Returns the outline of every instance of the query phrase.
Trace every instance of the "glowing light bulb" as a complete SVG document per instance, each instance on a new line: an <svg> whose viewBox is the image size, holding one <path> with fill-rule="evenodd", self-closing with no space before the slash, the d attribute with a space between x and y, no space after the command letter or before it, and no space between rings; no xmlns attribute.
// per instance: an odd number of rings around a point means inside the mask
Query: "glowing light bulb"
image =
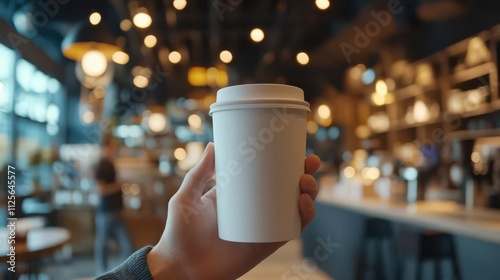
<svg viewBox="0 0 500 280"><path fill-rule="evenodd" d="M89 17L89 20L92 25L96 25L100 23L101 19L101 15L97 12L92 13Z"/></svg>
<svg viewBox="0 0 500 280"><path fill-rule="evenodd" d="M168 58L171 63L176 64L180 62L182 58L181 54L179 52L175 51L174 51L169 54Z"/></svg>
<svg viewBox="0 0 500 280"><path fill-rule="evenodd" d="M146 9L144 8L140 8L133 18L133 22L137 27L142 28L146 28L150 26L152 22L151 16L148 14Z"/></svg>
<svg viewBox="0 0 500 280"><path fill-rule="evenodd" d="M157 43L157 38L153 35L149 35L145 37L144 42L145 46L149 48L153 48Z"/></svg>
<svg viewBox="0 0 500 280"><path fill-rule="evenodd" d="M229 63L231 62L233 58L232 53L227 50L225 50L220 53L220 60L225 63Z"/></svg>
<svg viewBox="0 0 500 280"><path fill-rule="evenodd" d="M305 52L301 52L297 54L296 59L299 64L304 65L308 64L309 60L309 57Z"/></svg>
<svg viewBox="0 0 500 280"><path fill-rule="evenodd" d="M378 80L376 84L376 92L381 95L386 95L388 91L388 88L386 82L383 80Z"/></svg>
<svg viewBox="0 0 500 280"><path fill-rule="evenodd" d="M96 77L100 76L106 71L107 67L107 60L103 53L99 51L95 50L91 50L89 51L88 51L83 55L81 63L82 67L84 73L89 76Z"/></svg>
<svg viewBox="0 0 500 280"><path fill-rule="evenodd" d="M263 31L261 29L257 28L256 28L252 30L250 34L251 39L255 42L260 42L264 39L265 35Z"/></svg>
<svg viewBox="0 0 500 280"><path fill-rule="evenodd" d="M134 77L133 82L134 85L139 88L144 88L148 86L149 82L148 78L144 76L140 75L138 75Z"/></svg>
<svg viewBox="0 0 500 280"><path fill-rule="evenodd" d="M331 115L331 111L329 107L327 105L323 104L318 107L318 116L323 119L328 119Z"/></svg>
<svg viewBox="0 0 500 280"><path fill-rule="evenodd" d="M186 7L187 3L187 1L183 0L174 0L173 3L174 8L178 10L182 10Z"/></svg>
<svg viewBox="0 0 500 280"><path fill-rule="evenodd" d="M315 3L318 8L318 9L323 10L327 9L330 5L330 4L329 0L316 0Z"/></svg>
<svg viewBox="0 0 500 280"><path fill-rule="evenodd" d="M148 125L151 130L152 131L156 133L163 131L166 127L167 124L166 119L164 115L160 113L152 113L148 118Z"/></svg>
<svg viewBox="0 0 500 280"><path fill-rule="evenodd" d="M199 115L195 114L193 114L188 117L188 122L189 126L193 128L194 129L199 129L201 127L202 123L202 121Z"/></svg>
<svg viewBox="0 0 500 280"><path fill-rule="evenodd" d="M126 53L121 51L117 51L112 55L112 59L115 63L123 65L128 63L129 59L129 55Z"/></svg>
<svg viewBox="0 0 500 280"><path fill-rule="evenodd" d="M179 161L183 160L187 157L187 153L185 149L180 147L174 150L174 155L175 159L179 160Z"/></svg>

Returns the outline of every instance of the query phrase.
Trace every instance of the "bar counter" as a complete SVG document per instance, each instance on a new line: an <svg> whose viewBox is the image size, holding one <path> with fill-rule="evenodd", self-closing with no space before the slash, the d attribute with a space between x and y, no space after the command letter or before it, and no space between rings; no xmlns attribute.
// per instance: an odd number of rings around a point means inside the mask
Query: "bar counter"
<svg viewBox="0 0 500 280"><path fill-rule="evenodd" d="M363 197L358 199L354 198L338 197L334 195L332 187L325 187L320 192L317 199L319 202L332 205L346 210L356 212L363 215L384 219L400 223L409 224L414 226L436 230L464 236L498 244L500 245L500 210L494 210L473 208L469 209L457 203L450 201L422 201L411 204L399 201L389 200L384 200L373 197Z"/></svg>
<svg viewBox="0 0 500 280"><path fill-rule="evenodd" d="M362 198L356 199L335 195L332 187L323 187L318 196L316 203L316 216L310 226L302 234L304 257L310 260L335 279L355 279L360 270L359 259L366 247L365 227L368 218L377 218L390 221L392 226L392 239L396 246L396 255L387 251L387 243L378 246L384 251L383 256L394 255L400 262L402 275L395 279L416 279L418 268L419 236L421 232L434 231L453 234L459 269L461 275L460 279L471 279L498 280L500 276L500 267L498 263L500 256L500 212L493 210L467 209L457 203L444 201L428 201L411 204L392 200L383 200L376 198ZM433 265L429 262L423 266L423 279L432 279ZM447 279L451 279L451 261L443 261L443 270ZM373 249L375 245L371 243L368 247Z"/></svg>

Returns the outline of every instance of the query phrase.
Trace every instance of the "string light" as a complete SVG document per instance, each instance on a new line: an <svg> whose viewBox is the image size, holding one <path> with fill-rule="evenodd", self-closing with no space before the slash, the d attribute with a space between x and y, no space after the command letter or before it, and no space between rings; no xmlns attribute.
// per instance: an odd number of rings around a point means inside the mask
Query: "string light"
<svg viewBox="0 0 500 280"><path fill-rule="evenodd" d="M182 10L186 7L187 3L187 1L183 0L174 0L173 3L174 8L178 10Z"/></svg>
<svg viewBox="0 0 500 280"><path fill-rule="evenodd" d="M101 15L97 12L92 13L89 17L89 20L92 25L96 25L100 23L101 19Z"/></svg>
<svg viewBox="0 0 500 280"><path fill-rule="evenodd" d="M323 10L327 9L330 5L330 4L329 0L316 0L315 3L318 8L318 9Z"/></svg>
<svg viewBox="0 0 500 280"><path fill-rule="evenodd" d="M100 76L106 71L107 67L107 60L104 54L99 51L95 50L91 50L89 51L88 51L83 55L81 63L83 71L86 75L94 77L98 77Z"/></svg>
<svg viewBox="0 0 500 280"><path fill-rule="evenodd" d="M308 57L307 53L303 52L299 52L296 57L296 59L299 64L304 65L308 64L309 60L309 55Z"/></svg>
<svg viewBox="0 0 500 280"><path fill-rule="evenodd" d="M180 62L182 58L181 54L179 52L175 51L174 51L169 54L168 58L171 63L176 64Z"/></svg>
<svg viewBox="0 0 500 280"><path fill-rule="evenodd" d="M153 35L149 35L145 37L144 42L145 46L149 48L153 48L157 43L157 38Z"/></svg>
<svg viewBox="0 0 500 280"><path fill-rule="evenodd" d="M152 22L151 16L148 14L146 9L144 8L139 8L138 11L133 18L133 22L137 27L142 28L146 28L150 26Z"/></svg>
<svg viewBox="0 0 500 280"><path fill-rule="evenodd" d="M174 150L174 155L175 159L179 160L179 161L183 160L187 157L187 153L185 149L180 147Z"/></svg>
<svg viewBox="0 0 500 280"><path fill-rule="evenodd" d="M230 63L232 61L233 57L231 53L227 50L223 50L220 54L220 60L225 63Z"/></svg>
<svg viewBox="0 0 500 280"><path fill-rule="evenodd" d="M258 28L254 28L251 32L250 35L251 39L255 42L260 42L264 39L265 35L263 31L262 30Z"/></svg>

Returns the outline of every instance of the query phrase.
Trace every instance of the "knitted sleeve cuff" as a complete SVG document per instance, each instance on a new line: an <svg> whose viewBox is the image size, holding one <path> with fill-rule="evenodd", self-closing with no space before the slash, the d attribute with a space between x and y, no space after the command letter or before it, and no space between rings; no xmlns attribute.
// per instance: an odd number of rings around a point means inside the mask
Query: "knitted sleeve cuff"
<svg viewBox="0 0 500 280"><path fill-rule="evenodd" d="M116 268L96 278L98 280L153 280L153 279L148 269L147 260L147 254L152 250L152 246L147 246L132 254L131 256Z"/></svg>

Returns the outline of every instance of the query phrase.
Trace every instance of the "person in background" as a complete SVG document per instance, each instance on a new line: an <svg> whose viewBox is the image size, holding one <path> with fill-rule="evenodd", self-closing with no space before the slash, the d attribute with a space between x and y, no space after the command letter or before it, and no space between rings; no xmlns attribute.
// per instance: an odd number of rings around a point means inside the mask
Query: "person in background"
<svg viewBox="0 0 500 280"><path fill-rule="evenodd" d="M162 280L182 280L186 279L201 280L234 280L250 270L287 242L265 243L238 243L225 241L219 238L217 227L216 202L216 187L203 194L203 190L207 183L215 176L214 151L213 144L209 143L199 163L188 172L179 190L169 202L167 221L162 237L156 245L145 247L136 252L117 268L97 278L99 280L117 280L128 279L149 280L153 279ZM310 155L305 158L305 169L299 183L301 192L297 204L301 217L303 229L311 222L315 214L314 200L319 190L317 182L312 176L320 166L320 159L314 155ZM189 213L186 209L199 209L201 210Z"/></svg>
<svg viewBox="0 0 500 280"><path fill-rule="evenodd" d="M97 186L97 190L99 197L99 203L96 210L95 223L96 228L95 245L95 260L97 265L98 273L101 273L107 270L108 259L107 261L108 252L107 243L113 236L119 245L123 259L129 256L133 251L132 245L124 223L122 215L123 209L123 201L121 187L116 181L116 171L113 162L107 158L103 158L97 164L95 168L95 179Z"/></svg>

